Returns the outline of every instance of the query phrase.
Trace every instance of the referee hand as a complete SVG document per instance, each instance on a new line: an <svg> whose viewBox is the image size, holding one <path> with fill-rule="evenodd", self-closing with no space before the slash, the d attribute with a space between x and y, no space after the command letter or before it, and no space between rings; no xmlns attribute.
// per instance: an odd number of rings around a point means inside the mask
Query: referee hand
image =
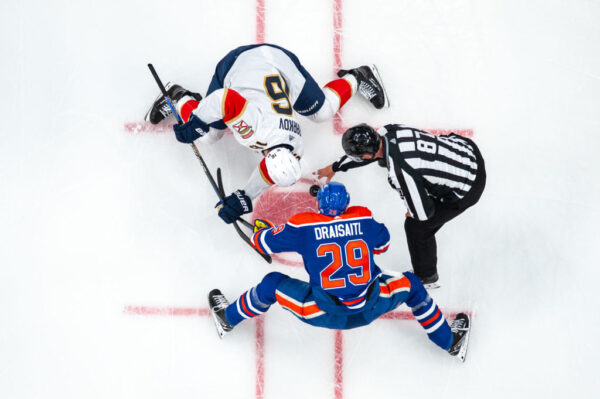
<svg viewBox="0 0 600 399"><path fill-rule="evenodd" d="M330 182L333 177L336 174L334 173L332 165L328 166L318 170L316 173L318 179L325 178L326 178L326 183Z"/></svg>

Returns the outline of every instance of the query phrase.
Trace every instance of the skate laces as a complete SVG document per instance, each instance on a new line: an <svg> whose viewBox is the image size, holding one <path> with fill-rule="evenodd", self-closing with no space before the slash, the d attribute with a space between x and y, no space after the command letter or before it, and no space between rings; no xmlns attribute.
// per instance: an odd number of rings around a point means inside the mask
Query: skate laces
<svg viewBox="0 0 600 399"><path fill-rule="evenodd" d="M461 330L465 327L466 321L466 320L462 319L456 319L452 321L451 326L451 330L455 331L456 330Z"/></svg>
<svg viewBox="0 0 600 399"><path fill-rule="evenodd" d="M172 112L170 107L169 105L166 101L160 106L159 111L164 117L165 117L169 116L171 113Z"/></svg>
<svg viewBox="0 0 600 399"><path fill-rule="evenodd" d="M371 99L377 95L376 89L369 82L361 81L358 88L359 92L365 97L370 100Z"/></svg>
<svg viewBox="0 0 600 399"><path fill-rule="evenodd" d="M217 311L227 307L229 304L228 300L226 299L224 295L216 295L212 297L212 298L215 303L215 304L212 308L212 310Z"/></svg>

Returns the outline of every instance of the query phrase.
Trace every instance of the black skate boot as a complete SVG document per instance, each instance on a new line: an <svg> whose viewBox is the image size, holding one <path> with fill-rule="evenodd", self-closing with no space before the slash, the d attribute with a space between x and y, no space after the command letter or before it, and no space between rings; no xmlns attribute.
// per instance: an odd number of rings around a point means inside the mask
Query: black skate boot
<svg viewBox="0 0 600 399"><path fill-rule="evenodd" d="M463 313L458 313L456 317L452 322L450 327L453 334L453 342L451 347L448 351L450 355L457 356L463 362L465 361L467 352L469 336L470 332L470 320L469 316Z"/></svg>
<svg viewBox="0 0 600 399"><path fill-rule="evenodd" d="M421 278L423 285L426 289L433 289L440 288L441 286L438 282L439 278L437 273L434 273L434 274L430 276L425 278Z"/></svg>
<svg viewBox="0 0 600 399"><path fill-rule="evenodd" d="M227 322L225 315L225 309L229 306L229 302L219 289L213 289L208 295L209 307L216 326L217 332L220 338L221 338L234 328Z"/></svg>
<svg viewBox="0 0 600 399"><path fill-rule="evenodd" d="M440 288L441 284L437 282L439 278L437 272L432 275L424 278L415 273L413 269L411 269L407 271L410 272L416 275L421 281L425 289L433 289Z"/></svg>
<svg viewBox="0 0 600 399"><path fill-rule="evenodd" d="M373 104L378 110L385 106L389 106L389 101L382 82L381 78L375 65L366 65L360 67L348 70L340 70L337 74L340 78L349 73L357 79L359 93Z"/></svg>
<svg viewBox="0 0 600 399"><path fill-rule="evenodd" d="M169 105L161 93L156 99L151 107L146 114L145 120L153 124L157 124L171 115L172 111ZM173 106L182 98L186 95L193 97L197 101L203 100L200 94L189 91L176 84L172 85L169 81L165 87L165 88L170 99L171 99Z"/></svg>

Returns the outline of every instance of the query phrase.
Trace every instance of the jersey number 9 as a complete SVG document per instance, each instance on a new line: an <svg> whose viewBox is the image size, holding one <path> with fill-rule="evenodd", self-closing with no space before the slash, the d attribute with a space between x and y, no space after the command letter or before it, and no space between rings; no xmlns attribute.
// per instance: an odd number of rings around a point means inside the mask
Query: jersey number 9
<svg viewBox="0 0 600 399"><path fill-rule="evenodd" d="M265 77L264 84L265 90L267 94L273 102L271 105L275 112L285 115L291 116L293 112L289 98L289 90L284 79L283 79L278 75L269 75Z"/></svg>
<svg viewBox="0 0 600 399"><path fill-rule="evenodd" d="M352 285L361 285L369 283L371 279L370 272L370 261L369 250L366 243L362 240L354 240L346 243L344 250L336 243L321 244L317 249L317 254L320 258L332 254L332 262L320 272L321 282L321 288L326 289L345 288L347 279ZM360 270L348 273L344 277L332 278L332 275L338 271L343 265L347 265L353 269L360 268Z"/></svg>

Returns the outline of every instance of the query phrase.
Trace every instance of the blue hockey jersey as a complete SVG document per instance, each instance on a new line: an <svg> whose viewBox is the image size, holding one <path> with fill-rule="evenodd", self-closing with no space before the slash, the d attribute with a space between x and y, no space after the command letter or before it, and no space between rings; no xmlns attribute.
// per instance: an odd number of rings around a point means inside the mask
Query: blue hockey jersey
<svg viewBox="0 0 600 399"><path fill-rule="evenodd" d="M364 306L367 294L373 280L380 275L381 271L374 261L373 255L384 252L389 248L390 236L386 227L372 218L371 211L365 207L354 206L348 208L344 214L334 217L316 213L302 213L292 216L287 223L271 228L259 230L251 238L252 245L263 253L273 253L290 251L297 252L302 256L305 268L310 277L310 284L321 288L339 300L341 304L351 309L358 309Z"/></svg>

